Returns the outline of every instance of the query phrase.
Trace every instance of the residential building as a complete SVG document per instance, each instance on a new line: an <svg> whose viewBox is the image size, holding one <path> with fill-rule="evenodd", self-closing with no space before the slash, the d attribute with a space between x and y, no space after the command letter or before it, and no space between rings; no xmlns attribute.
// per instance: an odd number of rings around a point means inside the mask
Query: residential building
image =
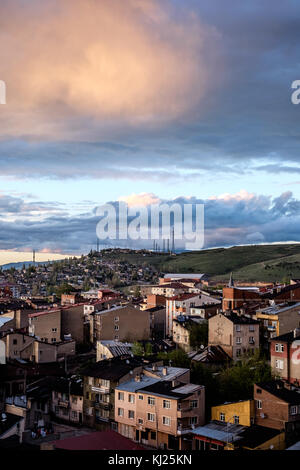
<svg viewBox="0 0 300 470"><path fill-rule="evenodd" d="M116 388L115 409L115 419L118 424L118 431L125 436L152 447L167 449L183 450L185 444L183 437L191 431L194 427L205 423L205 390L204 386L187 383L181 383L177 380L159 380L138 375L135 379L120 385Z"/></svg>
<svg viewBox="0 0 300 470"><path fill-rule="evenodd" d="M28 315L29 321L29 333L37 337L42 341L50 343L60 342L62 338L61 335L61 309L52 309L45 311L32 313Z"/></svg>
<svg viewBox="0 0 300 470"><path fill-rule="evenodd" d="M76 377L73 379L61 378L57 378L54 382L52 386L51 413L55 420L66 422L70 424L83 424L83 383L82 379Z"/></svg>
<svg viewBox="0 0 300 470"><path fill-rule="evenodd" d="M173 319L172 337L175 344L186 352L190 352L193 348L191 345L191 333L192 329L202 324L207 324L207 320L197 317L180 315Z"/></svg>
<svg viewBox="0 0 300 470"><path fill-rule="evenodd" d="M286 303L273 304L265 308L260 309L256 311L255 318L260 321L265 345L265 348L269 350L270 344L270 340L275 337L280 336L300 327L300 302L289 304Z"/></svg>
<svg viewBox="0 0 300 470"><path fill-rule="evenodd" d="M300 432L300 388L293 386L282 380L274 380L266 383L259 383L254 385L255 415L255 423L263 426L285 431L287 442L292 443L293 440L299 440Z"/></svg>
<svg viewBox="0 0 300 470"><path fill-rule="evenodd" d="M140 340L145 340L150 338L150 314L146 311L142 311L136 306L129 304L128 305L109 308L101 311L93 313L93 340L95 341L110 340L134 342Z"/></svg>
<svg viewBox="0 0 300 470"><path fill-rule="evenodd" d="M211 419L214 421L220 421L226 423L238 424L244 426L250 426L254 423L255 415L255 411L254 400L242 400L237 402L225 403L211 408Z"/></svg>
<svg viewBox="0 0 300 470"><path fill-rule="evenodd" d="M109 340L103 340L101 341L97 341L96 346L97 355L96 360L101 361L107 359L129 355L131 354L133 343L124 343L119 341Z"/></svg>
<svg viewBox="0 0 300 470"><path fill-rule="evenodd" d="M274 373L277 378L280 378L299 386L300 384L300 329L295 329L295 330L271 339L271 345L270 349L271 355L271 366Z"/></svg>
<svg viewBox="0 0 300 470"><path fill-rule="evenodd" d="M221 346L224 351L235 361L240 360L244 354L254 354L255 350L259 348L259 322L248 317L236 314L231 312L227 315L220 313L209 319L208 344L210 346Z"/></svg>

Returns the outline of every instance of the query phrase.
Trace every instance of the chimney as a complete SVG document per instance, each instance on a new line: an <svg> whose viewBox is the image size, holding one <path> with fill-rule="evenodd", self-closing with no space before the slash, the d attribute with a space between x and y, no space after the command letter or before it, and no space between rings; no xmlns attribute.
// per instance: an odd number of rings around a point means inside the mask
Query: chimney
<svg viewBox="0 0 300 470"><path fill-rule="evenodd" d="M158 365L154 364L152 366L152 371L155 371L153 372L157 371L157 366Z"/></svg>
<svg viewBox="0 0 300 470"><path fill-rule="evenodd" d="M162 372L164 377L165 376L168 374L168 370L167 367L163 367Z"/></svg>
<svg viewBox="0 0 300 470"><path fill-rule="evenodd" d="M140 382L141 381L141 377L140 374L136 374L135 378L135 382Z"/></svg>
<svg viewBox="0 0 300 470"><path fill-rule="evenodd" d="M15 328L17 329L21 329L21 310L16 310L15 313Z"/></svg>

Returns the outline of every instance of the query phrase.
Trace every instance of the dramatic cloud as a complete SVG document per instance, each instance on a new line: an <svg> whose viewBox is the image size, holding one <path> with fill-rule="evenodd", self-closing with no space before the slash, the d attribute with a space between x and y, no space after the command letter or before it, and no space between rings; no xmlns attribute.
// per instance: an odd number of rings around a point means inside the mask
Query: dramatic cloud
<svg viewBox="0 0 300 470"><path fill-rule="evenodd" d="M187 11L178 16L171 1L145 0L48 0L42 1L2 0L0 7L0 58L2 79L6 80L8 91L6 113L2 113L1 126L3 134L14 135L59 136L76 135L80 131L81 139L88 119L96 122L103 135L113 119L113 126L122 122L132 126L147 123L156 126L184 115L197 107L208 90L213 76L213 49L219 39L215 28L204 25L195 13Z"/></svg>
<svg viewBox="0 0 300 470"><path fill-rule="evenodd" d="M128 201L131 206L148 208L150 213L150 206L161 202L170 206L176 203L183 207L184 204L204 204L205 212L205 248L243 244L284 242L293 241L300 242L300 200L295 199L290 192L283 193L280 197L274 198L253 194L243 191L232 195L227 194L222 197L203 200L193 197L181 197L171 200L164 200L153 194L141 193L122 198L123 201ZM96 243L96 227L101 218L93 207L89 212L76 215L64 212L65 208L61 208L60 214L55 204L48 203L48 209L41 218L37 219L33 216L24 217L23 212L16 211L11 219L11 207L12 201L8 198L6 207L2 204L2 216L0 220L0 250L17 248L24 251L34 247L39 250L55 252L76 253L88 252ZM119 246L152 248L154 240L103 240L99 243L104 246ZM177 239L176 244L177 249L184 249L185 241ZM110 203L118 208L118 201ZM20 201L16 198L15 204L21 206ZM52 210L58 211L53 215Z"/></svg>

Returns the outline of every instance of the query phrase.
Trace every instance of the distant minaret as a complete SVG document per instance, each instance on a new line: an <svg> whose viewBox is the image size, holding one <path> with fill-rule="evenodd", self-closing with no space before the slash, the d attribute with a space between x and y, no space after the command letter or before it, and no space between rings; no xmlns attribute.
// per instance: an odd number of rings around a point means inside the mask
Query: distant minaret
<svg viewBox="0 0 300 470"><path fill-rule="evenodd" d="M34 249L33 251L33 264L35 267L36 257L36 253Z"/></svg>
<svg viewBox="0 0 300 470"><path fill-rule="evenodd" d="M174 253L175 253L175 246L174 231L174 225L172 228L172 241L171 252Z"/></svg>
<svg viewBox="0 0 300 470"><path fill-rule="evenodd" d="M99 239L97 239L97 252L99 252Z"/></svg>
<svg viewBox="0 0 300 470"><path fill-rule="evenodd" d="M234 287L233 273L231 272L229 281L228 286L229 287Z"/></svg>

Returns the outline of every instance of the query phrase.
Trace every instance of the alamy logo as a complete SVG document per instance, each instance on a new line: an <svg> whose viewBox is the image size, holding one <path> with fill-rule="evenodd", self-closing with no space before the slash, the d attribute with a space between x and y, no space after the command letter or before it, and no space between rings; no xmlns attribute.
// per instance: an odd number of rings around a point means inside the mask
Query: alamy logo
<svg viewBox="0 0 300 470"><path fill-rule="evenodd" d="M2 80L0 80L0 105L5 105L6 103L6 83Z"/></svg>
<svg viewBox="0 0 300 470"><path fill-rule="evenodd" d="M99 240L168 240L175 239L177 243L180 240L187 250L198 250L204 247L204 205L190 203L181 205L177 203L171 204L157 204L145 207L139 207L135 208L129 207L124 201L117 204L106 204L97 208L96 213L101 219L97 225L96 233Z"/></svg>

